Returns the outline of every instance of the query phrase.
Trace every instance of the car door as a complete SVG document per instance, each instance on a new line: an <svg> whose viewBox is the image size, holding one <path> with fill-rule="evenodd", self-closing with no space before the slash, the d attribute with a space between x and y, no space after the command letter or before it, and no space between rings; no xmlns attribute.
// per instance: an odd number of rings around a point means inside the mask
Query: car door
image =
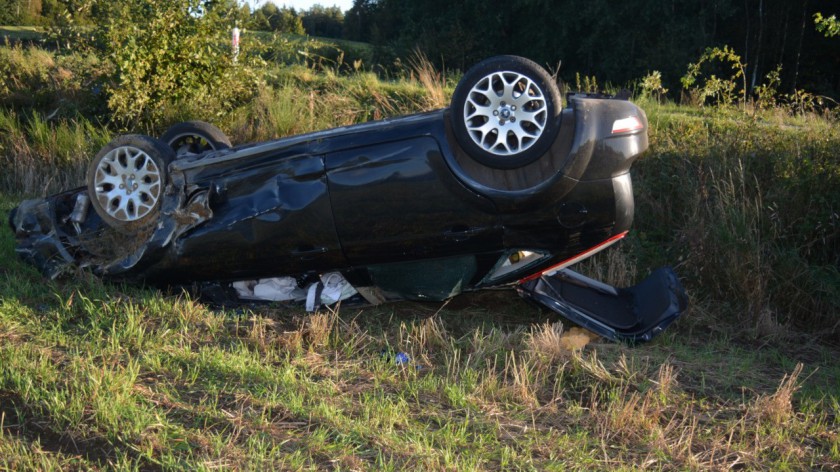
<svg viewBox="0 0 840 472"><path fill-rule="evenodd" d="M213 217L174 244L178 260L169 271L182 272L192 278L217 278L242 279L336 269L346 265L334 226L328 193L323 155L309 153L305 145L285 148L278 145L278 149L267 146L267 151L200 167L188 176L195 187L209 189L212 193L210 207Z"/></svg>
<svg viewBox="0 0 840 472"><path fill-rule="evenodd" d="M501 247L501 231L493 213L481 209L469 199L472 195L453 178L442 158L439 145L433 137L423 136L338 151L326 155L327 177L336 227L342 248L350 264L361 265L451 256L493 250Z"/></svg>

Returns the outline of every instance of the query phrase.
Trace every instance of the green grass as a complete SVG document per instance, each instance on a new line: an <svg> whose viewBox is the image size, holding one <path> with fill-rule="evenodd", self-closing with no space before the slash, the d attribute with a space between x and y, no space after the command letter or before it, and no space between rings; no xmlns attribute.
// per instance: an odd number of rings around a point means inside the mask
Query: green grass
<svg viewBox="0 0 840 472"><path fill-rule="evenodd" d="M0 413L0 470L270 469L411 470L723 469L802 470L835 468L840 461L840 371L836 329L840 284L837 269L837 209L840 205L840 129L833 117L792 116L779 109L754 113L642 103L650 120L651 149L633 167L637 208L634 229L621 245L581 265L580 270L618 285L633 284L659 265L676 264L692 301L683 317L652 343L631 347L594 340L579 352L561 348L559 318L520 300L512 290L463 295L446 304L404 303L315 313L274 305L217 311L182 293L105 283L85 271L51 282L16 257L14 239L4 222L19 200L80 184L89 157L117 131L83 113L58 114L6 101L0 111ZM390 81L361 70L347 75L336 67L269 67L254 100L220 116L204 116L201 109L182 104L168 111L167 120L204 119L217 123L239 144L445 106L453 81L420 66ZM64 90L72 90L96 58L58 58L37 50L14 48L2 51L17 64L13 77L48 77L68 65ZM7 81L12 98L27 99L26 79ZM406 351L412 362L397 366L392 357ZM146 132L159 133L168 123L161 122Z"/></svg>
<svg viewBox="0 0 840 472"><path fill-rule="evenodd" d="M36 40L40 40L44 38L44 29L36 26L0 26L0 42L4 42L7 40L11 41L30 40L28 41Z"/></svg>

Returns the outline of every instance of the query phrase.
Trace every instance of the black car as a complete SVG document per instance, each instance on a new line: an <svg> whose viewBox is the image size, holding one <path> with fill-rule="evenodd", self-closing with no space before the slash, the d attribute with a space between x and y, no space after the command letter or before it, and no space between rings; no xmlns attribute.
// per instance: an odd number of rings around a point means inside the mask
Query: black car
<svg viewBox="0 0 840 472"><path fill-rule="evenodd" d="M20 204L9 219L18 239L18 252L53 278L70 267L88 267L104 277L166 285L208 281L231 282L287 275L299 279L336 271L372 303L405 299L442 300L468 290L508 285L576 322L611 339L648 340L682 313L687 297L671 269L661 269L633 288L619 289L585 277L565 268L612 245L627 234L635 211L629 167L648 146L646 115L626 99L590 94L568 94L565 109L555 81L537 64L516 56L498 56L479 63L463 76L447 109L234 147L217 128L202 122L180 123L159 139L137 135L121 136L104 147L91 162L85 187Z"/></svg>

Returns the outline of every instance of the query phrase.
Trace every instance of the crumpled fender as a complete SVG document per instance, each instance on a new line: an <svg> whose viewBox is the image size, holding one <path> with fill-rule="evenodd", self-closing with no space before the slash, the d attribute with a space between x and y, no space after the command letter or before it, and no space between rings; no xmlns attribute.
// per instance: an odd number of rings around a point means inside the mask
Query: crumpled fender
<svg viewBox="0 0 840 472"><path fill-rule="evenodd" d="M26 261L38 267L47 278L54 279L76 265L76 261L61 242L61 238L55 224L54 211L49 201L45 199L24 200L18 207L12 210L9 219L9 223L16 236L17 242L16 253Z"/></svg>
<svg viewBox="0 0 840 472"><path fill-rule="evenodd" d="M132 250L119 254L116 258L106 259L89 253L82 239L98 232L113 232L93 212L89 212L84 229L74 228L69 222L71 205L86 188L80 188L45 198L26 200L10 212L9 223L17 241L16 252L26 261L36 266L46 277L53 279L75 268L90 267L96 275L120 278L131 278L128 274L154 263L161 257L168 245L184 233L213 217L213 213L209 206L210 195L208 190L196 191L188 196L185 190L183 172L172 172L162 203L161 215L153 229L144 231L135 237L142 238L145 233L149 235L145 242L139 244Z"/></svg>

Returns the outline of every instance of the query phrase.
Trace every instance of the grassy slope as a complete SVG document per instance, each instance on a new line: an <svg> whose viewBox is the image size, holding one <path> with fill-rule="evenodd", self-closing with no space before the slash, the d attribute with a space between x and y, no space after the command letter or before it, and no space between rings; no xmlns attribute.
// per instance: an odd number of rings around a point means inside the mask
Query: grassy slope
<svg viewBox="0 0 840 472"><path fill-rule="evenodd" d="M3 41L7 39L11 41L26 40L39 40L44 38L44 29L36 26L0 26L0 41Z"/></svg>

